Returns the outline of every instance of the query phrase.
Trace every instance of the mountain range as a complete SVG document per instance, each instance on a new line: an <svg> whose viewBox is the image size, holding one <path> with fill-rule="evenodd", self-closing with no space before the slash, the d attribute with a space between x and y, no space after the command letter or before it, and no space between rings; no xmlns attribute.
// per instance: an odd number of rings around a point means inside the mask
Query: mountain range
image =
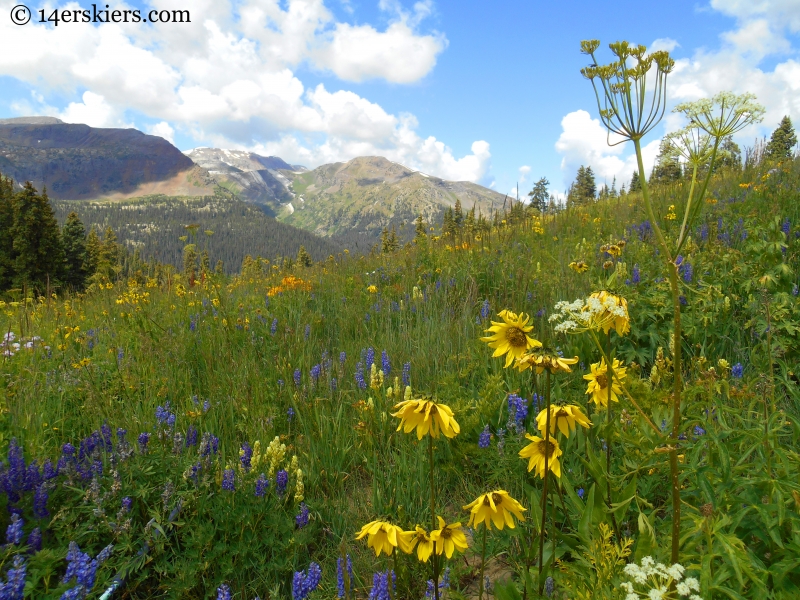
<svg viewBox="0 0 800 600"><path fill-rule="evenodd" d="M319 254L359 243L359 250L370 249L384 228L396 227L402 240L413 236L413 221L421 214L428 225L439 223L445 210L460 201L464 211L474 207L485 215L504 206L504 196L472 182L450 182L377 156L355 158L347 162L327 164L311 170L274 156L262 156L249 151L200 147L183 153L165 139L133 129L95 128L79 124L68 124L51 117L24 117L0 120L0 173L20 183L29 180L38 188L45 187L51 199L68 202L88 225L106 226L109 214L127 209L141 216L143 203L152 200L152 210L144 211L154 222L137 224L140 230L157 231L160 226L158 215L168 210L170 197L181 202L180 214L201 223L208 216L205 199L220 203L247 204L259 209L266 218L274 217L278 222L269 226L269 236L287 238L269 249L287 252L294 246L285 240L298 238L297 228L331 240L326 244L316 244ZM262 218L236 220L240 227L252 226L266 235ZM148 253L147 237L139 235L125 242ZM97 208L108 202L116 206L103 211ZM104 214L105 223L93 222ZM243 208L240 213L254 214ZM165 253L172 258L174 250Z"/></svg>

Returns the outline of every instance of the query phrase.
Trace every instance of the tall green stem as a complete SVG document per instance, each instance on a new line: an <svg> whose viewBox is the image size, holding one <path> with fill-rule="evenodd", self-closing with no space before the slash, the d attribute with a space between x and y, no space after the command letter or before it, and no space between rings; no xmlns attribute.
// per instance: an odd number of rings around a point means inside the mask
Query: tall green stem
<svg viewBox="0 0 800 600"><path fill-rule="evenodd" d="M611 409L613 386L615 374L613 368L613 358L611 352L611 336L610 331L607 334L607 345L606 349L607 359L607 400L606 423L606 466L607 488L607 505L610 510L613 504L611 474L611 458L612 432L611 428L612 418L612 407ZM621 539L619 530L614 513L610 513L613 527L618 540Z"/></svg>
<svg viewBox="0 0 800 600"><path fill-rule="evenodd" d="M541 503L542 516L540 533L539 554L539 566L538 564L539 580L538 590L540 597L542 593L544 581L543 576L543 555L546 524L549 465L550 445L550 419L551 387L551 375L549 369L546 372L546 387L545 391L546 399L546 419L545 436L544 440L545 444L545 450L543 488Z"/></svg>
<svg viewBox="0 0 800 600"><path fill-rule="evenodd" d="M673 346L674 382L673 395L673 423L669 454L670 464L673 512L671 555L672 564L679 562L680 524L681 510L680 487L678 469L678 439L681 421L681 400L682 388L681 371L682 367L681 358L681 322L680 293L678 279L678 268L675 264L661 229L655 218L644 170L640 139L633 138L639 168L642 175L641 179L642 193L646 210L667 266L673 303L673 317L674 323ZM710 177L709 173L705 185Z"/></svg>
<svg viewBox="0 0 800 600"><path fill-rule="evenodd" d="M489 521L485 521L484 525L482 539L482 546L481 563L479 583L479 600L483 600L484 582L485 556L486 558L486 548L487 530Z"/></svg>
<svg viewBox="0 0 800 600"><path fill-rule="evenodd" d="M429 449L430 487L431 523L431 532L437 528L436 516L435 499L434 470L433 437L429 434ZM433 545L432 562L433 574L434 600L439 600L438 574L438 559L436 549L436 541Z"/></svg>

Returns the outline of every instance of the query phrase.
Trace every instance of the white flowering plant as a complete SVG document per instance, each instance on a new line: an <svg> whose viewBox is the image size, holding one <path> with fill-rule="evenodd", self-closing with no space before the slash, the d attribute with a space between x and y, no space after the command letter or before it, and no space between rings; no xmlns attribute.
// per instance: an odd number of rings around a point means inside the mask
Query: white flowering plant
<svg viewBox="0 0 800 600"><path fill-rule="evenodd" d="M623 572L630 579L621 583L620 588L626 593L625 600L676 600L680 598L687 598L691 600L703 600L698 593L700 589L699 581L692 577L684 577L685 569L682 565L676 563L668 567L661 563L657 563L652 557L644 557L639 566L635 562L626 565Z"/></svg>

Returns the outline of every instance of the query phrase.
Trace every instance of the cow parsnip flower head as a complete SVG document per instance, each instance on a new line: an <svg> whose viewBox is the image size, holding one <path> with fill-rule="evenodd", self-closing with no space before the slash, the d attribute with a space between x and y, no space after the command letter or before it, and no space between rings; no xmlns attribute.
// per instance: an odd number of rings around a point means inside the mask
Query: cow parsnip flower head
<svg viewBox="0 0 800 600"><path fill-rule="evenodd" d="M713 138L695 124L689 124L688 126L666 135L663 141L665 154L674 158L683 158L690 167L702 167L710 160L713 150Z"/></svg>
<svg viewBox="0 0 800 600"><path fill-rule="evenodd" d="M502 322L492 321L492 326L485 330L493 335L480 338L483 342L487 342L488 346L494 349L493 357L506 356L504 368L508 368L514 360L519 358L528 350L542 346L541 342L527 334L533 329L533 325L526 325L531 318L523 313L517 314L508 310L504 310L499 313Z"/></svg>
<svg viewBox="0 0 800 600"><path fill-rule="evenodd" d="M706 98L697 101L681 103L674 108L674 112L681 113L694 125L714 138L723 138L739 131L752 124L761 122L765 113L765 108L754 101L756 97L751 93L738 95L725 91L717 94L710 99Z"/></svg>
<svg viewBox="0 0 800 600"><path fill-rule="evenodd" d="M439 525L439 529L432 531L430 537L435 544L437 555L445 554L449 560L455 551L464 552L468 547L468 543L460 522L447 524L441 516L437 516Z"/></svg>
<svg viewBox="0 0 800 600"><path fill-rule="evenodd" d="M553 436L546 440L537 436L527 434L524 436L532 442L518 452L521 459L529 458L528 471L536 470L536 473L542 480L545 476L545 458L547 458L547 470L552 472L556 477L561 478L561 466L558 459L563 453L556 439Z"/></svg>
<svg viewBox="0 0 800 600"><path fill-rule="evenodd" d="M674 69L674 61L666 51L658 51L648 54L645 46L630 44L624 41L612 43L609 47L617 60L605 65L600 64L595 55L600 44L599 40L581 41L581 52L590 56L594 64L580 70L583 76L590 80L594 89L601 119L608 130L608 145L616 145L626 141L640 139L655 127L662 118L666 108L666 77ZM622 138L613 142L609 136L614 133Z"/></svg>
<svg viewBox="0 0 800 600"><path fill-rule="evenodd" d="M591 395L590 399L598 406L606 407L608 405L609 391L609 381L611 374L604 359L597 363L591 364L591 372L582 377L588 381L586 393ZM613 381L611 385L611 399L614 403L619 401L619 397L622 393L620 382L625 379L627 370L618 359L614 359L612 364L613 376Z"/></svg>
<svg viewBox="0 0 800 600"><path fill-rule="evenodd" d="M431 435L435 440L442 433L448 438L454 438L460 431L460 427L454 417L454 413L447 405L437 403L431 399L415 399L405 400L393 407L397 411L391 415L400 419L397 431L403 429L406 434L415 429L417 437L420 441L425 435Z"/></svg>
<svg viewBox="0 0 800 600"><path fill-rule="evenodd" d="M356 537L356 540L362 540L366 535L368 544L375 552L377 557L383 552L388 556L392 554L394 548L400 547L403 552L410 553L413 551L412 539L412 532L404 532L398 527L388 522L379 520L376 520L364 525Z"/></svg>
<svg viewBox="0 0 800 600"><path fill-rule="evenodd" d="M479 496L477 499L462 508L470 511L469 527L476 527L482 523L490 530L493 523L497 529L502 530L506 525L511 529L515 528L514 517L521 521L525 520L522 513L527 510L504 490L497 490Z"/></svg>
<svg viewBox="0 0 800 600"><path fill-rule="evenodd" d="M576 430L576 424L586 428L590 427L591 423L580 407L576 405L551 405L550 410L550 435L554 436L557 429L566 437ZM547 424L547 409L543 409L536 417L536 425L540 432L544 435Z"/></svg>

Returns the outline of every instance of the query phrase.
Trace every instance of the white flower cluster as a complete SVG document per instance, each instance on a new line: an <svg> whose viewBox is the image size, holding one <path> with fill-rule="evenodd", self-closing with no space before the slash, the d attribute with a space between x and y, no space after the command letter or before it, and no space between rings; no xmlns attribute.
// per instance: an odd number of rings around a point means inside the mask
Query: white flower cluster
<svg viewBox="0 0 800 600"><path fill-rule="evenodd" d="M0 337L0 356L13 356L23 347L30 350L34 349L34 346L40 347L42 345L37 343L43 340L38 336L34 336L26 340L23 338L17 343L15 334L9 331ZM45 350L49 350L49 346L45 346Z"/></svg>
<svg viewBox="0 0 800 600"><path fill-rule="evenodd" d="M661 563L656 563L652 557L644 557L641 562L641 566L632 563L625 566L624 573L632 580L619 584L626 593L625 600L674 600L681 597L691 600L702 600L701 596L695 593L700 591L699 581L692 577L683 578L685 568L681 565L676 563L669 567ZM647 588L642 591L637 591L635 586L641 586ZM675 596L671 590L672 582L675 582Z"/></svg>
<svg viewBox="0 0 800 600"><path fill-rule="evenodd" d="M549 316L549 322L559 322L554 327L554 331L558 333L575 333L602 326L604 322L611 322L618 317L627 318L628 314L624 306L619 303L616 296L609 294L602 300L594 295L584 299L577 299L573 302L559 301L554 307L554 313Z"/></svg>

